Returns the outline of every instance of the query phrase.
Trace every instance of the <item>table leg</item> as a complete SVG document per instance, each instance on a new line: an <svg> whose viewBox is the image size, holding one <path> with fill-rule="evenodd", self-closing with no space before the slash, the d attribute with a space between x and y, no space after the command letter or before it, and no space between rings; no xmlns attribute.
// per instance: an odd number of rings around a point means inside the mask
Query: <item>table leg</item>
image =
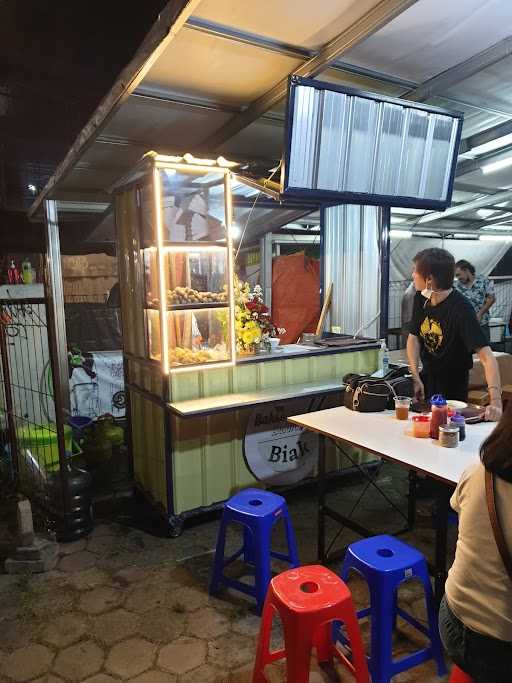
<svg viewBox="0 0 512 683"><path fill-rule="evenodd" d="M321 564L325 563L325 519L324 510L326 490L326 482L325 471L326 467L325 458L325 437L320 434L319 439L318 479L318 527L317 531L318 555L318 559Z"/></svg>
<svg viewBox="0 0 512 683"><path fill-rule="evenodd" d="M408 503L408 511L407 513L409 530L415 529L414 528L416 520L416 501L417 479L417 473L413 470L409 470L408 478L409 482Z"/></svg>
<svg viewBox="0 0 512 683"><path fill-rule="evenodd" d="M435 585L434 592L438 606L444 594L444 588L447 575L446 565L447 545L448 514L449 510L449 502L451 494L451 490L445 485L438 483L437 487L436 502L436 532L435 555Z"/></svg>

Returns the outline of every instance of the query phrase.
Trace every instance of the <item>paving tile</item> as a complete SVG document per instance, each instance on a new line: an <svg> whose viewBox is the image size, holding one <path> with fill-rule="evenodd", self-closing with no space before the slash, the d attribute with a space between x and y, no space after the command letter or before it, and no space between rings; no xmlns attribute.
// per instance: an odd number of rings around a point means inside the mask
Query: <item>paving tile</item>
<svg viewBox="0 0 512 683"><path fill-rule="evenodd" d="M177 613L167 607L160 607L152 610L147 616L142 617L139 629L140 635L156 643L167 643L176 639L184 632L186 623L187 615L184 613Z"/></svg>
<svg viewBox="0 0 512 683"><path fill-rule="evenodd" d="M208 650L209 662L227 670L238 668L252 660L254 658L255 646L255 640L242 636L234 636L234 634L228 634L208 643Z"/></svg>
<svg viewBox="0 0 512 683"><path fill-rule="evenodd" d="M92 568L77 572L69 575L69 583L75 588L80 591L90 590L90 589L110 583L110 578L107 573L93 566Z"/></svg>
<svg viewBox="0 0 512 683"><path fill-rule="evenodd" d="M102 642L107 645L112 645L124 639L134 635L137 631L139 624L139 616L123 609L117 609L100 615L94 618L91 631L91 635Z"/></svg>
<svg viewBox="0 0 512 683"><path fill-rule="evenodd" d="M103 665L104 655L103 651L97 644L90 640L86 640L71 646L59 652L53 666L53 670L59 675L71 681L80 681L93 675L100 671Z"/></svg>
<svg viewBox="0 0 512 683"><path fill-rule="evenodd" d="M193 636L210 640L218 637L229 631L230 623L227 617L212 608L201 609L189 615L187 629L187 634Z"/></svg>
<svg viewBox="0 0 512 683"><path fill-rule="evenodd" d="M117 589L107 586L100 586L82 594L78 604L78 608L89 614L100 614L120 605L123 597L121 592Z"/></svg>
<svg viewBox="0 0 512 683"><path fill-rule="evenodd" d="M179 679L180 683L229 683L229 674L217 668L207 664L205 664L185 674L181 675Z"/></svg>
<svg viewBox="0 0 512 683"><path fill-rule="evenodd" d="M97 556L87 550L83 550L72 554L62 557L59 563L58 567L61 571L68 572L78 572L93 567L97 560Z"/></svg>
<svg viewBox="0 0 512 683"><path fill-rule="evenodd" d="M6 676L20 683L46 674L50 669L54 654L45 646L38 644L33 644L16 650L5 658L2 664L1 673Z"/></svg>
<svg viewBox="0 0 512 683"><path fill-rule="evenodd" d="M51 673L40 678L33 680L32 683L64 683L63 679Z"/></svg>
<svg viewBox="0 0 512 683"><path fill-rule="evenodd" d="M107 674L103 673L99 673L85 680L83 683L118 683L118 679L114 678Z"/></svg>
<svg viewBox="0 0 512 683"><path fill-rule="evenodd" d="M1 635L0 640L1 645L4 650L12 651L26 646L30 644L31 640L36 640L35 635L39 626L39 622L33 619L28 618L24 619L7 619L0 622ZM0 597L0 612L2 612L1 599Z"/></svg>
<svg viewBox="0 0 512 683"><path fill-rule="evenodd" d="M130 679L129 683L176 683L177 677L173 674L167 673L153 669L140 675L135 678Z"/></svg>
<svg viewBox="0 0 512 683"><path fill-rule="evenodd" d="M209 596L206 591L191 587L184 587L171 592L169 599L170 606L177 611L181 609L185 611L191 612L207 605L209 601Z"/></svg>
<svg viewBox="0 0 512 683"><path fill-rule="evenodd" d="M105 667L108 672L123 678L132 678L142 673L150 668L154 663L156 652L156 646L152 643L144 639L138 638L134 638L122 642L114 646L108 655Z"/></svg>
<svg viewBox="0 0 512 683"><path fill-rule="evenodd" d="M83 636L87 629L87 623L83 617L74 613L69 613L57 617L45 625L41 631L41 640L61 649L76 642Z"/></svg>
<svg viewBox="0 0 512 683"><path fill-rule="evenodd" d="M197 668L203 664L206 658L207 652L207 645L205 641L194 638L182 637L167 645L162 648L159 653L157 663L159 667L171 673L182 674Z"/></svg>
<svg viewBox="0 0 512 683"><path fill-rule="evenodd" d="M165 605L167 601L167 593L161 586L154 584L145 584L136 587L131 591L126 600L125 607L129 610L140 613L144 613Z"/></svg>
<svg viewBox="0 0 512 683"><path fill-rule="evenodd" d="M70 555L77 552L82 551L86 549L87 541L86 539L80 539L74 542L66 543L61 543L59 546L59 554L64 556L66 555Z"/></svg>
<svg viewBox="0 0 512 683"><path fill-rule="evenodd" d="M101 555L107 555L118 550L120 540L118 536L108 535L95 537L88 540L87 545L87 550L93 553Z"/></svg>
<svg viewBox="0 0 512 683"><path fill-rule="evenodd" d="M123 585L141 582L147 580L148 574L148 570L144 567L134 565L124 568L117 572L113 578L114 582L118 580Z"/></svg>

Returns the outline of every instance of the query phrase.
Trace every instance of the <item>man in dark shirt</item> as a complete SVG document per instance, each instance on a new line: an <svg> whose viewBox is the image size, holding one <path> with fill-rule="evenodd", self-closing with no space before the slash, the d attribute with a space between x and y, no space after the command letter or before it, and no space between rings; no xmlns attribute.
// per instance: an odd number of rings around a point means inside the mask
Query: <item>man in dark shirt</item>
<svg viewBox="0 0 512 683"><path fill-rule="evenodd" d="M490 404L486 409L486 420L498 421L502 411L500 378L498 366L470 303L460 294L453 289L455 262L453 256L445 250L436 248L420 251L414 259L413 279L416 290L411 327L407 343L407 352L417 397L430 399L432 395L441 393L448 399L467 401L469 372L473 364L472 358L473 352L477 353L483 366L490 396ZM420 356L422 365L421 374L419 370Z"/></svg>

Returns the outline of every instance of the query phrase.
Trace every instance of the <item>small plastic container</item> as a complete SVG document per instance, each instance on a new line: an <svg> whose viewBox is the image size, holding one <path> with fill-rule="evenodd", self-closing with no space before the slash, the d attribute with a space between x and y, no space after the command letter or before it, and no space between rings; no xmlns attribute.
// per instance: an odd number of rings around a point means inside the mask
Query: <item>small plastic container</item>
<svg viewBox="0 0 512 683"><path fill-rule="evenodd" d="M464 416L458 413L456 413L450 417L450 425L458 426L459 430L459 442L464 441L466 437L466 433L465 420Z"/></svg>
<svg viewBox="0 0 512 683"><path fill-rule="evenodd" d="M411 398L407 397L398 396L394 398L395 408L395 413L396 419L401 420L408 420L409 414L409 410L411 402Z"/></svg>
<svg viewBox="0 0 512 683"><path fill-rule="evenodd" d="M415 415L412 417L413 431L413 436L417 438L430 438L430 417L427 415Z"/></svg>
<svg viewBox="0 0 512 683"><path fill-rule="evenodd" d="M443 425L439 426L439 445L443 447L450 448L458 447L457 446L459 443L459 428L457 425L453 425Z"/></svg>
<svg viewBox="0 0 512 683"><path fill-rule="evenodd" d="M431 397L431 429L430 436L434 439L439 439L439 427L442 425L446 425L448 421L448 408L446 399L440 394L438 394Z"/></svg>

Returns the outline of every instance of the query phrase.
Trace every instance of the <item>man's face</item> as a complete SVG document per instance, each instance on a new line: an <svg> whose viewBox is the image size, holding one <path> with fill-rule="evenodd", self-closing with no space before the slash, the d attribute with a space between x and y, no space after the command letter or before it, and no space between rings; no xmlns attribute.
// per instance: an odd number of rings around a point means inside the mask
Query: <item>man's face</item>
<svg viewBox="0 0 512 683"><path fill-rule="evenodd" d="M470 283L471 279L470 272L466 269L461 268L457 268L455 272L455 276L458 281L462 284L465 285Z"/></svg>

